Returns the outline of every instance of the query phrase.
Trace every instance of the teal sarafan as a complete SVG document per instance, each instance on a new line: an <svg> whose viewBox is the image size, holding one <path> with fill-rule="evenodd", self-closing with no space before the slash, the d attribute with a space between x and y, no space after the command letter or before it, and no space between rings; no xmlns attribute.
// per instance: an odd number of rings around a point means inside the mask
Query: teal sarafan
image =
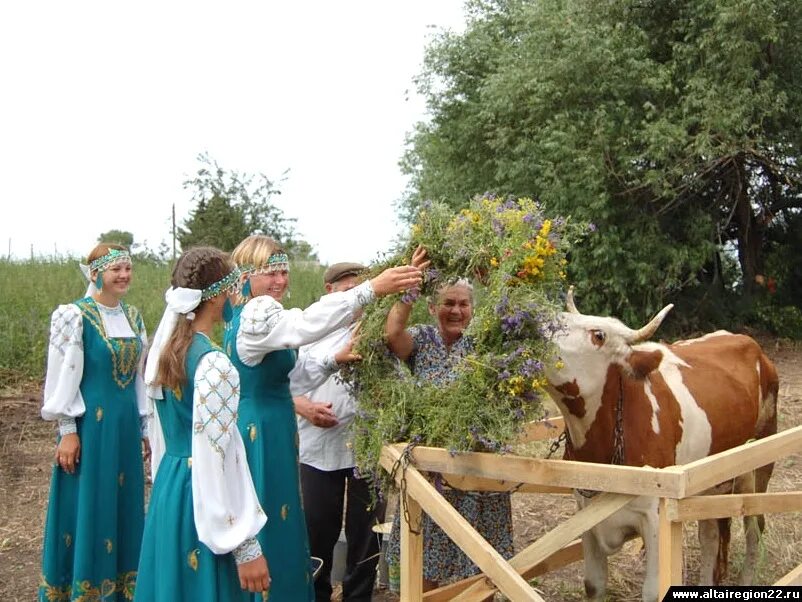
<svg viewBox="0 0 802 602"><path fill-rule="evenodd" d="M137 310L123 303L122 308L136 337L118 338L107 337L97 303L88 297L73 303L81 311L83 356L84 362L80 389L85 405L85 414L75 420L81 444L81 457L74 474L69 474L56 465L52 471L44 538L42 565L38 594L39 601L98 599L113 601L130 601L134 594L144 518L144 478L141 451L141 435L135 376L142 349L140 335L144 327Z"/></svg>

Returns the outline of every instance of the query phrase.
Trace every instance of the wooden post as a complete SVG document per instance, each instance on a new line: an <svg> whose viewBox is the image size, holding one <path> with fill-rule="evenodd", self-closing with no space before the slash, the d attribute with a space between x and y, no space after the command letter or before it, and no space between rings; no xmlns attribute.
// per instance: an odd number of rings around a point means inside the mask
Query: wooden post
<svg viewBox="0 0 802 602"><path fill-rule="evenodd" d="M661 498L659 509L659 528L658 537L659 559L659 598L663 599L671 585L682 585L683 581L683 541L682 522L673 522L670 517L668 506L669 499Z"/></svg>
<svg viewBox="0 0 802 602"><path fill-rule="evenodd" d="M400 561L401 565L400 580L400 596L402 601L409 602L418 602L422 600L423 592L423 556L422 511L420 506L414 498L403 491L404 499L400 500L401 523L400 534ZM406 505L408 513L409 523L403 509Z"/></svg>

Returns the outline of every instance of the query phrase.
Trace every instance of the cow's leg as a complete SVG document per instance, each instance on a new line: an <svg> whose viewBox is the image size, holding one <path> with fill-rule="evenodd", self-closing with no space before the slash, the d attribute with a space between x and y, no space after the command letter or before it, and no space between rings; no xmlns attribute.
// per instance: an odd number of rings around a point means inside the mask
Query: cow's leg
<svg viewBox="0 0 802 602"><path fill-rule="evenodd" d="M713 585L719 549L719 526L717 520L704 520L698 522L698 530L700 549L699 585Z"/></svg>
<svg viewBox="0 0 802 602"><path fill-rule="evenodd" d="M742 585L751 585L753 581L755 569L758 560L759 548L759 544L761 532L760 523L762 516L744 516L743 523L746 546L745 554L739 577L739 583ZM755 472L750 472L735 479L735 493L756 493L756 477Z"/></svg>
<svg viewBox="0 0 802 602"><path fill-rule="evenodd" d="M608 575L608 561L607 556L602 549L596 535L591 530L584 533L582 537L582 545L583 549L585 573L584 582L585 591L588 598L592 600L603 600L606 594L606 590Z"/></svg>
<svg viewBox="0 0 802 602"><path fill-rule="evenodd" d="M658 515L656 511L645 513L640 525L640 533L643 539L645 551L645 568L644 581L642 591L642 598L643 602L654 602L659 600L659 574Z"/></svg>

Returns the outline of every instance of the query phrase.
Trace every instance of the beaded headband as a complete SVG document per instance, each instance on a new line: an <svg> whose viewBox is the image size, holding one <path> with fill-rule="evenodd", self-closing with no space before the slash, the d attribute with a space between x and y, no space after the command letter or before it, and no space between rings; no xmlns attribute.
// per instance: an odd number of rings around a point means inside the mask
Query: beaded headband
<svg viewBox="0 0 802 602"><path fill-rule="evenodd" d="M112 248L104 255L90 262L89 267L90 271L98 270L104 268L113 263L122 262L131 262L131 257L129 252L125 250L114 249Z"/></svg>
<svg viewBox="0 0 802 602"><path fill-rule="evenodd" d="M255 275L265 273L270 273L280 271L289 271L289 259L287 253L275 253L270 256L265 264L259 266L255 266L251 264L246 264L241 267L243 273L251 274Z"/></svg>
<svg viewBox="0 0 802 602"><path fill-rule="evenodd" d="M221 279L208 287L202 290L201 297L202 301L208 300L237 286L241 275L240 269L235 267L231 272Z"/></svg>

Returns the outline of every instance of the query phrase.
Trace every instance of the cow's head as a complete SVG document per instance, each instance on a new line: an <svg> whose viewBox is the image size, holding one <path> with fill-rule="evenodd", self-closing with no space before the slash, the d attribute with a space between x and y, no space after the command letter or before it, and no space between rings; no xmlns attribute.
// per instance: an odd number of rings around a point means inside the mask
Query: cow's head
<svg viewBox="0 0 802 602"><path fill-rule="evenodd" d="M641 378L659 366L662 354L659 350L633 349L636 343L647 341L654 333L673 306L669 304L658 313L648 324L637 330L631 329L615 318L584 315L577 310L573 300L572 289L568 289L567 311L560 314L561 327L552 339L558 348L559 360L556 365L552 363L546 367L546 376L552 386L559 387L571 383L585 395L599 393L604 385L609 368L613 363L621 366L628 374Z"/></svg>

